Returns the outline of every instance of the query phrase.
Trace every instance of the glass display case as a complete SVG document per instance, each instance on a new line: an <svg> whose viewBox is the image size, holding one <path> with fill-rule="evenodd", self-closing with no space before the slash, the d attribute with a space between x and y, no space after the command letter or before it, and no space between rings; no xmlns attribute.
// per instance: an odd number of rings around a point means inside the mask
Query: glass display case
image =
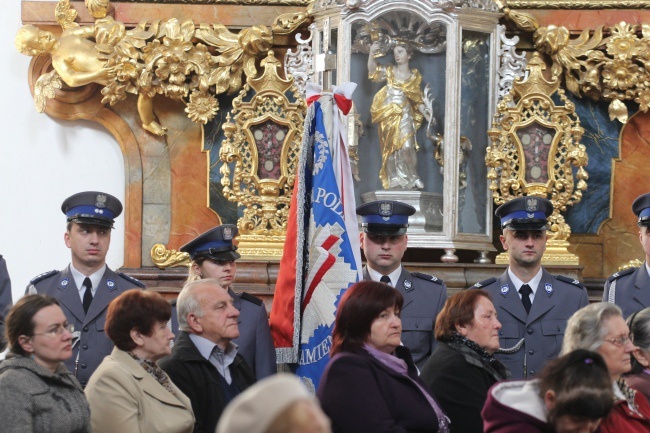
<svg viewBox="0 0 650 433"><path fill-rule="evenodd" d="M354 107L348 126L356 183L355 188L357 204L380 199L399 200L413 205L417 211L410 221L408 247L446 250L441 261L456 262L455 249L478 251L482 258L486 251L492 251L492 202L486 175L485 154L489 142L487 131L491 125L498 94L497 76L498 56L497 24L501 13L492 1L469 1L441 2L416 0L348 1L323 0L315 3L312 12L315 31L311 42L315 63L314 80L327 89L351 80L359 85L353 95Z"/></svg>

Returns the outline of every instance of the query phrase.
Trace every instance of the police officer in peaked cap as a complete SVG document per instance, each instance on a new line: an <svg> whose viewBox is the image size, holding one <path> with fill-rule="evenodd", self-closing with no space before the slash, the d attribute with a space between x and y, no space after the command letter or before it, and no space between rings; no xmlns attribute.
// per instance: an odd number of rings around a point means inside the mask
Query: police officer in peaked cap
<svg viewBox="0 0 650 433"><path fill-rule="evenodd" d="M64 201L61 208L67 219L67 227L64 236L65 245L71 250L71 263L64 269L59 271L55 270L41 274L30 281L25 293L32 294L47 294L58 299L69 323L74 325L73 356L65 363L67 368L74 373L82 385L86 385L89 378L106 355L110 354L114 345L104 332L104 326L107 306L115 298L127 290L145 288L141 282L122 273L113 272L106 264L105 259L109 248L114 219L120 215L123 209L121 202L110 194L94 191L87 191L72 195Z"/></svg>
<svg viewBox="0 0 650 433"><path fill-rule="evenodd" d="M636 215L639 228L639 240L645 254L645 262L639 267L633 267L617 272L606 281L604 288L603 301L613 303L619 306L626 318L636 312L650 306L650 268L648 264L650 256L650 193L646 193L635 199L632 205L632 211Z"/></svg>
<svg viewBox="0 0 650 433"><path fill-rule="evenodd" d="M421 368L434 350L436 343L434 336L435 319L447 299L447 288L443 281L435 277L419 273L412 273L403 268L401 261L407 248L407 237L408 219L416 210L410 205L397 201L381 200L366 203L358 207L356 211L361 218L360 244L366 259L366 265L363 269L363 280L381 281L394 287L404 296L404 303L401 311L402 329L402 343L409 348L417 367Z"/></svg>
<svg viewBox="0 0 650 433"><path fill-rule="evenodd" d="M217 279L222 287L226 288L233 299L235 307L240 311L238 322L240 336L232 341L238 346L238 352L253 369L258 380L275 373L277 369L275 351L270 331L267 312L262 300L246 292L236 293L231 286L236 276L236 260L241 257L237 251L237 247L233 242L238 233L237 226L230 224L223 224L207 231L181 247L180 251L189 253L191 261L188 282L203 278L212 278ZM172 331L181 338L177 331L178 327L177 311L174 304L172 315Z"/></svg>
<svg viewBox="0 0 650 433"><path fill-rule="evenodd" d="M510 370L514 380L536 375L548 360L556 357L560 351L567 321L575 311L588 304L587 291L578 281L558 275L551 275L541 264L547 241L548 219L553 212L553 204L545 198L523 196L512 200L498 207L495 214L500 220L502 229L500 239L504 250L508 252L509 268L500 276L476 284L474 288L482 288L490 294L502 326L499 332L501 351L497 356Z"/></svg>

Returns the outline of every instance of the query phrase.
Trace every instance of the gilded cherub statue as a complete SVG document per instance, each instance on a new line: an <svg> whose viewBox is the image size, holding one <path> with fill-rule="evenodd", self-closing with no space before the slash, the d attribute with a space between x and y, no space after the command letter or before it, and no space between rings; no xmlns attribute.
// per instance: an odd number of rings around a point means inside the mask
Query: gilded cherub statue
<svg viewBox="0 0 650 433"><path fill-rule="evenodd" d="M235 34L220 24L201 24L197 27L192 20L181 22L174 18L164 21L141 22L135 28L126 30L125 25L106 16L109 0L86 0L86 5L96 19L94 25L81 27L74 21L77 15L69 0L59 0L54 15L64 31L58 39L53 33L28 25L20 29L15 39L16 48L24 54L33 56L43 54L51 54L53 71L41 76L35 86L35 104L40 113L45 110L46 100L55 96L54 89L61 88L61 81L72 87L95 83L102 85L102 103L114 104L125 98L127 93L138 94L138 110L144 130L164 136L166 129L158 123L153 111L153 98L156 94L180 100L186 104L185 112L191 120L205 124L215 116L219 109L216 94L239 91L245 80L244 75L254 78L257 74L256 61L272 47L275 35L287 35L308 19L307 12L285 14L278 17L271 28L261 25L246 28Z"/></svg>
<svg viewBox="0 0 650 433"><path fill-rule="evenodd" d="M97 49L97 44L104 44L113 45L126 34L124 24L114 21L109 16L96 21L95 25L84 27L74 26L64 29L59 39L49 31L42 30L32 25L25 25L20 29L15 38L15 47L23 54L33 56L44 54L51 55L52 66L58 77L70 87L80 87L94 82L106 86L116 77L117 67L108 65L108 56ZM138 95L138 110L145 130L157 135L165 135L165 129L157 121L153 112L152 98L143 92ZM37 98L37 109L42 112L45 107L45 100ZM52 81L53 75L47 75L47 80ZM41 80L38 87L42 87L43 80Z"/></svg>

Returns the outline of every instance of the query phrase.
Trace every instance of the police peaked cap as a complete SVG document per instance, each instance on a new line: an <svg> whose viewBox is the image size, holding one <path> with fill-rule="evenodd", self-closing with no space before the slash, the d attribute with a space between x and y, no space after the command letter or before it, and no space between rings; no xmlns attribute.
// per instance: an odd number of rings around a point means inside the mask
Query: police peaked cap
<svg viewBox="0 0 650 433"><path fill-rule="evenodd" d="M122 213L123 207L120 201L115 197L106 193L95 191L85 191L73 195L69 197L62 203L61 210L67 216L67 221L82 224L94 225L112 228L114 223L114 219Z"/></svg>
<svg viewBox="0 0 650 433"><path fill-rule="evenodd" d="M236 252L237 246L233 244L233 240L236 236L238 232L236 225L230 224L223 224L207 231L197 237L180 248L180 252L187 252L190 256L191 260L204 257L217 261L230 261L238 259L242 256Z"/></svg>
<svg viewBox="0 0 650 433"><path fill-rule="evenodd" d="M408 217L417 212L413 206L398 201L388 200L380 200L366 203L357 207L356 211L357 215L361 216L361 225L364 232L370 234L389 236L406 235L408 224Z"/></svg>
<svg viewBox="0 0 650 433"><path fill-rule="evenodd" d="M529 196L525 196L516 198L500 206L496 209L495 214L500 219L502 229L521 230L548 230L548 218L553 212L553 206L551 202L544 198Z"/></svg>
<svg viewBox="0 0 650 433"><path fill-rule="evenodd" d="M632 205L632 209L634 213L638 218L638 226L650 226L650 193L646 193L636 198Z"/></svg>

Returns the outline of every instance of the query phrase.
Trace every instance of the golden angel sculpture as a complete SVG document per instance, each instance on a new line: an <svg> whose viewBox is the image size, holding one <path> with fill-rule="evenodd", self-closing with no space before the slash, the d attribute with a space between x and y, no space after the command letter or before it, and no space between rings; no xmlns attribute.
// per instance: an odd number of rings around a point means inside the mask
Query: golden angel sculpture
<svg viewBox="0 0 650 433"><path fill-rule="evenodd" d="M30 25L22 26L15 39L15 46L21 53L32 56L46 54L51 56L53 71L41 76L35 86L35 102L38 111L43 112L48 98L55 97L55 89L61 89L61 80L72 88L96 82L102 86L103 103L112 105L125 98L127 93L138 94L138 110L144 129L156 135L164 135L167 131L158 122L153 112L153 96L159 95L183 101L186 106L185 111L191 120L205 124L215 116L220 107L215 95L239 90L245 80L244 76L253 77L257 76L256 62L272 48L275 35L285 35L292 32L308 18L305 12L281 15L275 21L272 27L258 25L243 29L236 35L221 24L201 24L197 27L192 20L181 22L174 18L164 21L140 22L134 29L126 29L124 25L107 16L108 0L86 2L96 20L94 25L83 27L74 22L77 15L69 0L59 0L54 14L63 31L59 37Z"/></svg>
<svg viewBox="0 0 650 433"><path fill-rule="evenodd" d="M386 82L385 86L380 89L374 97L370 111L373 123L377 124L382 158L382 164L379 175L384 189L422 189L424 185L417 171L417 154L418 146L416 135L424 120L431 121L431 109L427 107L421 87L422 77L418 69L411 69L409 63L414 50L408 41L397 41L393 49L395 64L379 65L375 57L380 53L381 47L380 42L376 41L371 44L367 65L370 80L374 82Z"/></svg>

